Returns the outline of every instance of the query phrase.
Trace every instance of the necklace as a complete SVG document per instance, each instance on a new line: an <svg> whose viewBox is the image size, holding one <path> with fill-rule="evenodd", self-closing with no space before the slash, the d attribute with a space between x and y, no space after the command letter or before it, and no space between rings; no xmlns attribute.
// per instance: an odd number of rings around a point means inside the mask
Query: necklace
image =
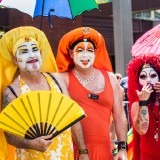
<svg viewBox="0 0 160 160"><path fill-rule="evenodd" d="M158 135L159 130L158 127L159 121L159 117L160 107L159 105L158 112L158 117L157 117L155 112L152 106L151 108L152 112L155 120L156 120L156 130L155 131L154 138L158 143L159 133Z"/></svg>
<svg viewBox="0 0 160 160"><path fill-rule="evenodd" d="M76 69L74 69L75 73L75 77L77 78L81 85L82 84L84 86L85 86L91 82L94 78L95 68L94 69L92 75L87 79L85 80L82 78Z"/></svg>

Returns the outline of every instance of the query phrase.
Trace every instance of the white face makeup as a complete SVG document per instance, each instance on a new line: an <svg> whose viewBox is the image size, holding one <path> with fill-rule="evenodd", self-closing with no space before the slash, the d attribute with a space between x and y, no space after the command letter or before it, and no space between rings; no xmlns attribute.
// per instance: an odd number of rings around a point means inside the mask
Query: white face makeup
<svg viewBox="0 0 160 160"><path fill-rule="evenodd" d="M88 68L93 65L95 58L95 50L93 44L90 42L82 42L78 43L74 48L73 51L73 59L74 63L78 65L83 68Z"/></svg>
<svg viewBox="0 0 160 160"><path fill-rule="evenodd" d="M139 79L139 83L143 86L149 83L152 84L154 84L159 81L159 78L157 73L152 67L148 67L141 70L143 71L140 72Z"/></svg>
<svg viewBox="0 0 160 160"><path fill-rule="evenodd" d="M39 70L42 64L42 59L39 48L38 47L36 44L37 43L31 42L25 42L20 46L19 46L16 52L17 63L18 63L20 69L24 71L30 72L37 71Z"/></svg>

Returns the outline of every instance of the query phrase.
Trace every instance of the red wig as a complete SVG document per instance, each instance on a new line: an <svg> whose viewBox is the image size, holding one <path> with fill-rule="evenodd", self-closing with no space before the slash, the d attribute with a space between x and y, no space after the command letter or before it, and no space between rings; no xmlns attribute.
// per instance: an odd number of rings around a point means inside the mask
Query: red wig
<svg viewBox="0 0 160 160"><path fill-rule="evenodd" d="M138 56L132 59L128 65L127 71L128 75L128 96L130 104L130 108L132 106L133 102L138 101L139 101L139 99L137 95L136 90L139 90L139 80L138 82L139 74L141 69L144 64L148 64L153 65L159 75L160 72L160 56L158 55L152 54L142 56ZM138 133L133 128L133 160L139 160L140 158L140 137Z"/></svg>

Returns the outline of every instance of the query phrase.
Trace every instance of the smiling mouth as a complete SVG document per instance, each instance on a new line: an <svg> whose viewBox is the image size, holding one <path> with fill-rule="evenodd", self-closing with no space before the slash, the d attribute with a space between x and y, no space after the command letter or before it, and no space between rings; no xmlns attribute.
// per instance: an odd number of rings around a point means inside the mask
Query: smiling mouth
<svg viewBox="0 0 160 160"><path fill-rule="evenodd" d="M36 59L31 60L27 61L27 63L35 63L39 61Z"/></svg>
<svg viewBox="0 0 160 160"><path fill-rule="evenodd" d="M83 65L87 65L90 61L91 60L81 60L81 61Z"/></svg>

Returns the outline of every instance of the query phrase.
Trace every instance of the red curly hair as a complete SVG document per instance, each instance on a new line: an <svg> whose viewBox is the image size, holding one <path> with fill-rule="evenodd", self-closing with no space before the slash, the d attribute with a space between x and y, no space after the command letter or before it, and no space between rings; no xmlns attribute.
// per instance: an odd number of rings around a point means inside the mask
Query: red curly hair
<svg viewBox="0 0 160 160"><path fill-rule="evenodd" d="M128 76L128 97L130 104L130 108L135 101L139 101L139 99L137 95L136 90L139 90L139 77L140 71L142 67L145 63L154 66L154 68L159 75L160 73L160 56L158 55L152 54L148 54L150 55L138 56L134 58L129 62L127 70ZM139 160L140 158L140 137L136 130L133 129L133 159L131 160ZM160 75L159 76L160 78Z"/></svg>
<svg viewBox="0 0 160 160"><path fill-rule="evenodd" d="M127 71L128 75L128 96L130 103L131 106L132 104L132 103L138 100L139 101L138 97L135 90L136 90L140 89L138 87L139 82L138 81L139 76L139 72L142 67L145 63L148 64L153 65L155 68L157 73L160 73L160 56L158 55L150 54L147 56L138 56L132 59L128 65Z"/></svg>

